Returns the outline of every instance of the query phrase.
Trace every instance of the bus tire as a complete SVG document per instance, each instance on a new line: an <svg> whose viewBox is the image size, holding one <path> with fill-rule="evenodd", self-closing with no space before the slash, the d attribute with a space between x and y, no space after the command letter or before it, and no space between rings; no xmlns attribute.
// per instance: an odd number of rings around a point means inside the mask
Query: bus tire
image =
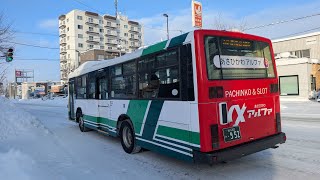
<svg viewBox="0 0 320 180"><path fill-rule="evenodd" d="M79 123L79 128L81 132L86 132L90 130L86 127L85 126L84 122L83 115L79 115L79 119L78 117L79 121L78 125Z"/></svg>
<svg viewBox="0 0 320 180"><path fill-rule="evenodd" d="M128 121L129 120L126 120L122 122L120 128L120 134L121 144L123 148L123 149L126 153L131 154L137 153L141 151L141 147L136 145L136 143L135 134L133 129L131 125Z"/></svg>

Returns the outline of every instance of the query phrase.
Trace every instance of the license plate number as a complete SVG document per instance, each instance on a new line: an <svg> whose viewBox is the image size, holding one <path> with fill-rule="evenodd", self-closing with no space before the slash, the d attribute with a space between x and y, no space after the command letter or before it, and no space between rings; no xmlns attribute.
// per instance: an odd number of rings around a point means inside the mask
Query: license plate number
<svg viewBox="0 0 320 180"><path fill-rule="evenodd" d="M234 126L236 127L228 128L223 129L223 134L225 143L226 142L228 142L236 140L241 139L240 127L238 126Z"/></svg>

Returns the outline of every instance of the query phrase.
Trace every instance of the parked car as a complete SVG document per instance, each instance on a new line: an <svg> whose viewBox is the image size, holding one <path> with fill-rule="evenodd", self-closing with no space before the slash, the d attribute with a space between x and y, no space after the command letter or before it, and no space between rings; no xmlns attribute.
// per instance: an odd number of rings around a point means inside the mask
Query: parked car
<svg viewBox="0 0 320 180"><path fill-rule="evenodd" d="M45 96L45 92L40 90L35 90L35 91L30 93L30 95L29 93L30 97L37 98L39 98L43 96L44 94Z"/></svg>

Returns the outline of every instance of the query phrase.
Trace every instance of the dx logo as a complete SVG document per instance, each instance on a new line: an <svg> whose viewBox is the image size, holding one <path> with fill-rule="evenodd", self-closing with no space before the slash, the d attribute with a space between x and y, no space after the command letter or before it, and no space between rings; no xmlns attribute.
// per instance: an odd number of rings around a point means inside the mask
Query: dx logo
<svg viewBox="0 0 320 180"><path fill-rule="evenodd" d="M238 105L232 105L228 110L227 103L225 102L221 102L223 103L219 103L219 107L220 123L222 125L224 125L229 123L234 122L234 125L232 126L238 126L240 122L245 122L244 114L247 108L245 104L241 105L243 106L241 107ZM233 115L235 111L236 115L234 116ZM233 117L237 117L234 120Z"/></svg>

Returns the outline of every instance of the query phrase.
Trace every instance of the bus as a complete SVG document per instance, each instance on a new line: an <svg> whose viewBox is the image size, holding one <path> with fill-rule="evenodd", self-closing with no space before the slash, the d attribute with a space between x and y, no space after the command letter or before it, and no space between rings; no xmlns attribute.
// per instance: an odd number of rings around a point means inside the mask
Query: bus
<svg viewBox="0 0 320 180"><path fill-rule="evenodd" d="M265 38L238 32L234 32L211 30L195 30L144 48L139 49L132 53L109 60L86 62L69 75L69 118L77 123L81 131L96 130L115 137L119 137L124 151L128 153L136 153L146 149L187 161L205 163L224 162L270 148L277 148L279 144L285 143L286 135L282 132L280 110L278 79L271 41Z"/></svg>

